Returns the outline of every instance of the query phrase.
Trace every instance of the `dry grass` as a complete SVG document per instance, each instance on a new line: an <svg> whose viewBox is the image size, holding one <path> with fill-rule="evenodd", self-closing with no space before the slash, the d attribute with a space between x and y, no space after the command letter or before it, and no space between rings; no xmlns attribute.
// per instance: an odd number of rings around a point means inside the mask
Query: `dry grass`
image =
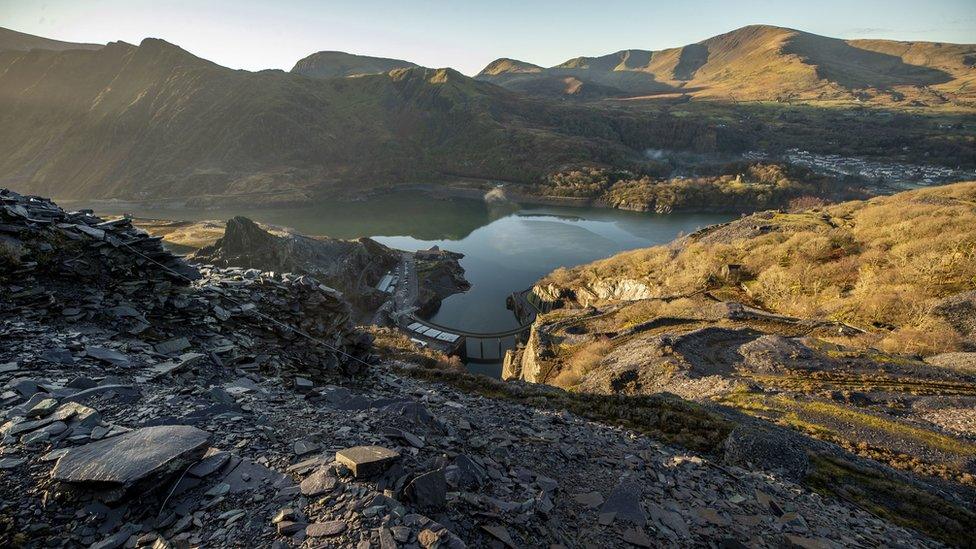
<svg viewBox="0 0 976 549"><path fill-rule="evenodd" d="M866 329L874 334L874 343L887 351L929 354L959 349L960 338L953 328L928 314L934 304L946 296L976 288L976 183L970 182L909 192L873 200L844 203L821 210L794 214L759 214L741 219L702 238L688 239L675 244L627 252L599 262L554 272L541 282L571 291L605 279L635 279L659 290L660 295L681 295L704 289L725 289L732 285L722 280L721 271L726 264L742 264L747 274L746 287L755 303L782 314L838 320Z"/></svg>
<svg viewBox="0 0 976 549"><path fill-rule="evenodd" d="M573 388L579 383L580 379L597 366L612 348L611 342L606 337L582 344L579 348L571 350L570 358L561 364L561 369L550 384L566 389Z"/></svg>

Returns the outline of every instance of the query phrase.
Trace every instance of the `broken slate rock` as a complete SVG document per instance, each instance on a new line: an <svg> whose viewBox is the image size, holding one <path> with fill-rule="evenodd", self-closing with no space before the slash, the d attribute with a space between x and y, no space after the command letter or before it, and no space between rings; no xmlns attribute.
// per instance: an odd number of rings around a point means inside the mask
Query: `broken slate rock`
<svg viewBox="0 0 976 549"><path fill-rule="evenodd" d="M358 446L341 450L336 453L336 460L350 469L354 477L361 478L372 476L381 472L400 457L399 453L390 449L378 446Z"/></svg>
<svg viewBox="0 0 976 549"><path fill-rule="evenodd" d="M622 479L601 507L600 513L615 513L616 520L629 521L637 525L643 526L647 519L641 505L641 498L642 494L641 487L634 481L630 479Z"/></svg>
<svg viewBox="0 0 976 549"><path fill-rule="evenodd" d="M306 528L306 534L310 537L327 537L336 536L346 530L347 526L345 522L336 520L322 523L317 523L309 524Z"/></svg>
<svg viewBox="0 0 976 549"><path fill-rule="evenodd" d="M18 467L27 461L23 458L2 458L0 461L0 470L4 470L11 469Z"/></svg>
<svg viewBox="0 0 976 549"><path fill-rule="evenodd" d="M406 487L405 492L407 498L421 508L434 510L442 508L446 503L446 498L447 486L444 469L438 469L420 475L412 480Z"/></svg>
<svg viewBox="0 0 976 549"><path fill-rule="evenodd" d="M151 475L172 472L199 458L207 444L209 437L208 433L194 427L174 425L143 428L72 449L59 460L52 471L52 478L63 482L78 483L94 482L115 484L126 487Z"/></svg>
<svg viewBox="0 0 976 549"><path fill-rule="evenodd" d="M500 541L506 546L512 549L517 549L518 547L513 540L506 527L499 525L482 525L482 529L489 534Z"/></svg>
<svg viewBox="0 0 976 549"><path fill-rule="evenodd" d="M331 491L337 486L338 482L337 478L333 475L331 469L327 467L321 467L315 472L303 480L300 485L300 489L302 494L309 497L315 497Z"/></svg>
<svg viewBox="0 0 976 549"><path fill-rule="evenodd" d="M186 337L179 337L158 343L154 345L155 351L161 354L168 355L182 351L190 347L190 344Z"/></svg>
<svg viewBox="0 0 976 549"><path fill-rule="evenodd" d="M197 478L202 478L214 473L225 465L230 460L230 453L218 451L206 456L194 465L188 470L188 474Z"/></svg>
<svg viewBox="0 0 976 549"><path fill-rule="evenodd" d="M106 363L118 366L126 366L130 365L130 361L126 355L114 350L102 347L86 347L86 354L90 357Z"/></svg>

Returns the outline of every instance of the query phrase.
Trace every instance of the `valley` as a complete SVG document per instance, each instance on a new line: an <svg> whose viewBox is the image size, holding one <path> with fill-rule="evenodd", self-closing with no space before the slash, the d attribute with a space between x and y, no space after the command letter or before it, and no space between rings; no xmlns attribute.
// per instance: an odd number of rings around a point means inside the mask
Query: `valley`
<svg viewBox="0 0 976 549"><path fill-rule="evenodd" d="M217 547L402 549L707 547L711 548L976 547L976 43L881 39L883 29L849 29L806 14L815 33L771 24L716 28L703 13L662 30L663 5L590 10L583 25L565 25L574 5L540 17L538 6L432 8L420 21L397 5L354 17L359 6L233 6L221 12L214 5L145 7L153 22L122 25L106 44L74 31L87 10L1 6L36 28L63 29L49 38L0 27L0 547L176 548ZM905 36L957 38L972 19L954 4L937 27ZM132 9L97 10L99 28ZM871 21L909 16L887 5ZM606 11L617 19L606 31L592 32ZM474 37L494 19L489 45ZM174 29L169 19L204 11ZM707 10L739 22L723 4ZM519 60L521 51L539 54L540 64Z"/></svg>

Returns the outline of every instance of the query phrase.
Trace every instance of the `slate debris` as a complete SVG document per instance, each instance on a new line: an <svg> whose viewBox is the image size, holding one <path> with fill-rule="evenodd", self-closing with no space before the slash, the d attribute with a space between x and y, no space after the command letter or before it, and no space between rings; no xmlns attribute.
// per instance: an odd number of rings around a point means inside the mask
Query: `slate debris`
<svg viewBox="0 0 976 549"><path fill-rule="evenodd" d="M414 547L819 547L939 546L918 534L764 472L748 470L678 450L621 427L604 425L569 414L500 401L399 375L410 363L377 363L368 369L329 348L321 348L255 313L260 310L356 356L368 357L370 344L350 323L341 298L308 277L188 265L123 220L105 222L86 212L64 212L47 200L0 191L0 234L16 240L16 261L0 262L0 468L0 546L133 547ZM160 263L196 273L191 283L130 251L124 241Z"/></svg>

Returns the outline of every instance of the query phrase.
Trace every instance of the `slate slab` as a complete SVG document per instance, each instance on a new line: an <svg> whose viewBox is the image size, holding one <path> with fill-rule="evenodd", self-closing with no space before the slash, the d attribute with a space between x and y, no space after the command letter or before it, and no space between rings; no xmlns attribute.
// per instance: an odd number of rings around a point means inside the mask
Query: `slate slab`
<svg viewBox="0 0 976 549"><path fill-rule="evenodd" d="M52 478L59 481L76 483L97 482L127 486L156 473L171 472L191 461L198 459L206 447L209 439L209 433L190 426L173 425L143 428L72 449L59 460L52 471Z"/></svg>
<svg viewBox="0 0 976 549"><path fill-rule="evenodd" d="M315 497L331 491L338 485L338 481L327 467L322 467L303 480L300 485L301 493L306 496L311 497Z"/></svg>
<svg viewBox="0 0 976 549"><path fill-rule="evenodd" d="M378 446L358 446L341 450L336 453L336 460L350 469L356 478L368 477L382 472L394 461L400 457L399 453L390 449Z"/></svg>
<svg viewBox="0 0 976 549"><path fill-rule="evenodd" d="M338 535L345 531L348 525L345 522L336 520L322 523L317 523L309 524L306 528L306 534L310 537L329 537Z"/></svg>
<svg viewBox="0 0 976 549"><path fill-rule="evenodd" d="M443 469L438 469L420 475L411 481L407 486L405 490L406 496L420 508L435 510L443 508L446 504L446 500L447 484L445 474Z"/></svg>
<svg viewBox="0 0 976 549"><path fill-rule="evenodd" d="M641 505L642 489L636 481L629 479L622 479L609 496L600 509L600 513L616 513L616 520L630 521L637 525L643 526L648 519Z"/></svg>
<svg viewBox="0 0 976 549"><path fill-rule="evenodd" d="M153 346L158 353L166 355L182 351L190 347L190 343L186 337L179 337L158 343Z"/></svg>

